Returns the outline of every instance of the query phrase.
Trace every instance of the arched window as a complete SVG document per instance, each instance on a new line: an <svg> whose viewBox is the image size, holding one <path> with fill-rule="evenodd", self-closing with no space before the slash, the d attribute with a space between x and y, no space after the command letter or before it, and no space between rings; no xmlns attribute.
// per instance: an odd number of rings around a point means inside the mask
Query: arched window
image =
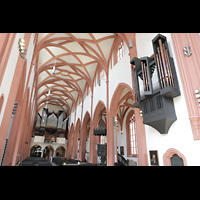
<svg viewBox="0 0 200 200"><path fill-rule="evenodd" d="M131 110L128 114L126 120L126 133L127 149L127 157L136 157L138 156L138 152L137 137L136 130L135 117L134 110Z"/></svg>
<svg viewBox="0 0 200 200"><path fill-rule="evenodd" d="M113 56L114 61L113 66L117 64L117 63L124 55L124 45L125 45L124 41L120 38L118 38L115 45L113 52L114 58Z"/></svg>
<svg viewBox="0 0 200 200"><path fill-rule="evenodd" d="M129 123L130 137L130 151L131 155L137 155L138 153L137 141L137 137L135 129L135 116L133 115L130 119Z"/></svg>
<svg viewBox="0 0 200 200"><path fill-rule="evenodd" d="M124 55L124 42L123 41L119 44L118 48L117 57L117 61L119 61Z"/></svg>

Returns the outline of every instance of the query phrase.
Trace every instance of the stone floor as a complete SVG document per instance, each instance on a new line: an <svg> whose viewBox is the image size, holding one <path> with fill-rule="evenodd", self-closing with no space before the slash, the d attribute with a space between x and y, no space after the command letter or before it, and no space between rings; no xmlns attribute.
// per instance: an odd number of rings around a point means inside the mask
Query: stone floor
<svg viewBox="0 0 200 200"><path fill-rule="evenodd" d="M52 165L49 161L42 157L30 157L26 158L23 162L22 160L22 165L20 166L52 166Z"/></svg>

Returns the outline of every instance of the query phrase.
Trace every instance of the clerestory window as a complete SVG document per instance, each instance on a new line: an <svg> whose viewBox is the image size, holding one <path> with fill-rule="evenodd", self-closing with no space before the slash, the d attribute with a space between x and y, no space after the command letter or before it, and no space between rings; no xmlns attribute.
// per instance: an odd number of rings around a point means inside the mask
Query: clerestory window
<svg viewBox="0 0 200 200"><path fill-rule="evenodd" d="M124 45L123 41L119 44L118 48L117 57L117 61L119 61L124 55Z"/></svg>

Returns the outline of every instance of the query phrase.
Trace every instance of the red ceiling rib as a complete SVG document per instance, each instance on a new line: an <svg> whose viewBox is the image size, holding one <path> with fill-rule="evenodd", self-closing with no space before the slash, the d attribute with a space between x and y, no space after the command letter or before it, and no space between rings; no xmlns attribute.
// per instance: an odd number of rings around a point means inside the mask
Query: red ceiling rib
<svg viewBox="0 0 200 200"><path fill-rule="evenodd" d="M118 34L94 33L96 34L89 33L79 34L66 33L64 37L63 36L64 34L49 33L42 38L36 46L34 55L39 64L37 68L36 76L38 77L37 82L38 82L37 87L37 101L41 99L37 104L37 109L41 108L47 100L52 103L58 103L57 98L58 96L60 98L59 103L60 106L66 106L70 113L73 106L77 100L78 97L83 97L84 91L87 83L92 90L94 77L92 77L98 67L100 67L105 70L106 77L108 72L108 63L111 58L112 52L114 47L114 43L117 37L122 37L127 38L122 34ZM52 75L48 70L52 70L52 69L55 64L55 58L56 60L56 74ZM81 47L76 50L73 49L73 42L77 43L77 47ZM106 60L105 50L110 49L109 55ZM48 89L51 89L51 95L47 97ZM48 55L47 59L41 63L40 61ZM63 84L55 83L61 80ZM55 94L56 90L60 92L59 94ZM110 42L101 43L105 41L111 41ZM45 50L48 54L44 54ZM51 87L47 86L51 83ZM40 38L43 36L39 34ZM94 66L88 68L87 66ZM57 55L54 55L56 51Z"/></svg>

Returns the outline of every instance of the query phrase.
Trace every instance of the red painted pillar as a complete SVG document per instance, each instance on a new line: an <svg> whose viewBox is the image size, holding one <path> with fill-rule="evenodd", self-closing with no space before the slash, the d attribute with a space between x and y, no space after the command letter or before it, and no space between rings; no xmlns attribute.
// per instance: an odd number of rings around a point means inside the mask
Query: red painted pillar
<svg viewBox="0 0 200 200"><path fill-rule="evenodd" d="M171 33L173 44L179 71L180 77L181 77L183 90L185 94L185 98L189 116L190 121L193 133L194 140L199 140L200 138L200 108L199 108L197 100L195 96L196 95L194 91L196 90L200 90L200 69L199 65L200 61L200 37L199 33ZM190 47L192 54L190 57L184 56L183 49L183 48L187 46L191 46Z"/></svg>
<svg viewBox="0 0 200 200"><path fill-rule="evenodd" d="M143 117L140 116L140 111L138 108L134 108L135 116L135 120L136 130L138 141L138 165L141 166L148 166L147 148L146 141L145 129L145 125L143 123ZM127 37L132 40L132 41L133 48L128 50L130 50L130 59L137 57L137 50L136 45L135 34L133 33L129 33L129 35ZM133 92L134 90L134 82L132 78L132 82Z"/></svg>
<svg viewBox="0 0 200 200"><path fill-rule="evenodd" d="M0 156L2 156L4 145L4 141L5 141L8 130L9 124L11 117L13 106L16 99L17 94L20 83L21 77L22 77L24 62L25 64L26 60L21 58L21 56L19 55L13 79L9 94L5 110L0 129L0 140L2 141L0 144ZM25 48L27 49L29 44L30 36L31 38L31 33L26 33L24 37L25 41Z"/></svg>

